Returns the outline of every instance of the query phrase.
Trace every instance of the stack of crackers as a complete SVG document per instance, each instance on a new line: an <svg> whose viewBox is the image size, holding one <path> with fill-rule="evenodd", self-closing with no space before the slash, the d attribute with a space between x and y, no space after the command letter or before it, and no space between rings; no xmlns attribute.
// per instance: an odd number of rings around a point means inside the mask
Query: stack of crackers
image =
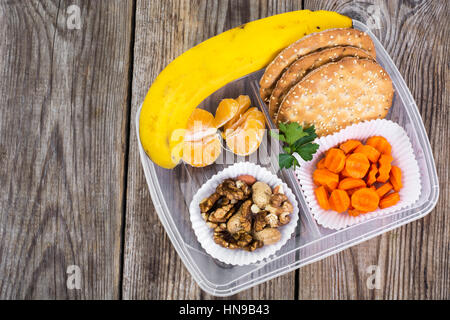
<svg viewBox="0 0 450 320"><path fill-rule="evenodd" d="M371 38L364 32L350 28L344 29L331 29L305 36L284 50L268 65L260 82L260 93L263 100L268 104L270 115L275 124L296 122L305 127L315 125L317 135L322 136L336 132L348 125L362 121L385 117L391 107L394 91L391 79L384 69L376 61L375 47Z"/></svg>

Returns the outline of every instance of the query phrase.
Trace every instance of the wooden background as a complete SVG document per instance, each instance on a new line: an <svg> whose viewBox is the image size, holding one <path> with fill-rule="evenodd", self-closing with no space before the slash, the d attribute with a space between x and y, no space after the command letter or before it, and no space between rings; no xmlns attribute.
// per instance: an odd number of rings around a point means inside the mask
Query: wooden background
<svg viewBox="0 0 450 320"><path fill-rule="evenodd" d="M135 113L153 80L166 64L187 49L216 34L249 21L287 11L302 9L325 9L337 11L380 27L374 31L394 60L417 102L433 149L440 182L440 199L435 209L426 217L318 262L238 294L232 298L263 299L450 299L450 288L449 141L450 135L449 23L450 1L395 1L311 1L272 0L236 1L101 0L97 1L67 0L0 0L0 299L212 299L197 286L176 254L155 213L139 160L134 123ZM382 289L369 290L366 285L368 265L380 265L382 272ZM67 290L67 267L73 264L80 266L82 273L81 290ZM74 3L81 8L81 29L72 30L67 27L67 8Z"/></svg>

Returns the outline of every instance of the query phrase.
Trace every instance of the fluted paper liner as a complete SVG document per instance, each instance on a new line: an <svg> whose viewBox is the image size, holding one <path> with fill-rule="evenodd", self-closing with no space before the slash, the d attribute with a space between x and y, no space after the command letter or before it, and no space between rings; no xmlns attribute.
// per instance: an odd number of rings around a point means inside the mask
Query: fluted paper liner
<svg viewBox="0 0 450 320"><path fill-rule="evenodd" d="M414 155L411 143L404 129L397 124L389 120L381 119L354 124L334 134L316 139L316 141L320 146L312 161L306 162L299 157L300 167L296 169L296 174L311 212L313 216L319 224L325 227L338 230L367 220L383 216L406 208L414 203L419 199L421 191L421 184L419 167ZM403 187L399 192L400 200L396 205L383 209L378 209L372 212L360 215L356 217L351 216L346 212L340 213L330 210L325 210L320 207L315 196L314 189L318 187L314 184L312 176L318 162L324 155L327 150L338 145L343 142L350 139L356 139L365 143L367 139L372 136L384 136L392 146L393 165L398 166L402 172L402 179Z"/></svg>
<svg viewBox="0 0 450 320"><path fill-rule="evenodd" d="M298 223L299 213L298 204L294 195L287 185L275 175L266 169L249 162L240 162L226 168L215 175L202 186L195 195L190 205L190 218L194 232L201 245L208 254L224 263L236 265L248 265L263 260L276 253L291 237ZM215 243L213 239L213 229L209 228L201 215L199 205L200 201L214 193L217 186L227 178L234 178L244 174L252 175L259 181L267 183L272 189L278 185L282 185L285 194L294 207L294 211L290 215L291 219L289 223L278 228L281 233L281 238L277 243L270 245L266 245L252 252L239 249L227 249Z"/></svg>

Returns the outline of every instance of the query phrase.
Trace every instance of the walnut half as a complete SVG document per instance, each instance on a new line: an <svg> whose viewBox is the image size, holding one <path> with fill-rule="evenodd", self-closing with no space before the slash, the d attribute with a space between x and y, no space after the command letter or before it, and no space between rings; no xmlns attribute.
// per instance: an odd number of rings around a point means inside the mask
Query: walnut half
<svg viewBox="0 0 450 320"><path fill-rule="evenodd" d="M247 232L258 231L262 230L266 225L265 217L268 212L251 210L253 204L251 200L248 200L244 202L239 210L240 216L240 220L243 230Z"/></svg>
<svg viewBox="0 0 450 320"><path fill-rule="evenodd" d="M255 240L251 234L241 230L233 234L219 226L215 229L213 238L215 242L223 247L231 249L243 249L248 251L252 251L263 246L263 241Z"/></svg>

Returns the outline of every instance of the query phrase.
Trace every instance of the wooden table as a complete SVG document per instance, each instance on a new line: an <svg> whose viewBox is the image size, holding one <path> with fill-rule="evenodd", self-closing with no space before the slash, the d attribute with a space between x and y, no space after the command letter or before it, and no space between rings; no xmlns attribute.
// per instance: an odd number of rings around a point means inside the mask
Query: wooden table
<svg viewBox="0 0 450 320"><path fill-rule="evenodd" d="M0 0L0 252L0 299L211 299L194 282L174 250L155 213L140 163L135 132L135 113L156 75L174 58L192 46L223 31L249 21L287 11L302 9L325 9L337 11L373 25L374 31L394 60L417 102L432 146L440 180L440 199L435 209L424 218L342 252L236 295L240 299L450 299L450 287L449 142L450 132L449 21L450 1L315 1L311 0L297 1L224 1L111 0L93 1L71 0L12 1ZM381 267L382 284L380 289L367 289L368 265L377 265ZM81 271L81 289L67 289L69 265L78 265ZM81 21L77 26L76 11L71 5L79 6Z"/></svg>

